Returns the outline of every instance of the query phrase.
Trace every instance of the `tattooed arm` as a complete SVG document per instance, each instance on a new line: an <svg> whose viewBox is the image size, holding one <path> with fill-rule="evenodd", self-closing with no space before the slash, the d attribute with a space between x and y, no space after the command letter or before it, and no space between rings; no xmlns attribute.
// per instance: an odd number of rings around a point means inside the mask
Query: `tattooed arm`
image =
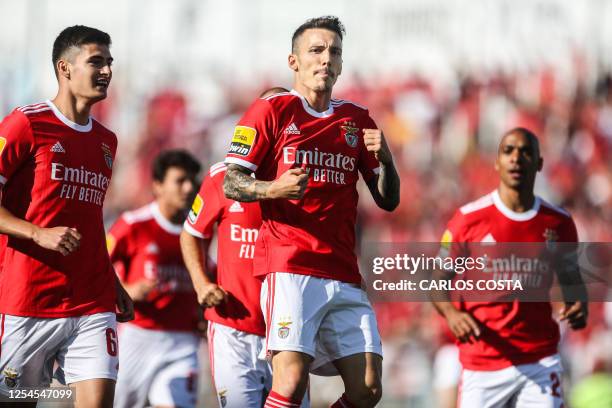
<svg viewBox="0 0 612 408"><path fill-rule="evenodd" d="M377 178L371 179L367 184L372 196L379 207L387 211L393 211L399 204L400 198L399 194L400 180L393 163L392 156L381 131L377 129L364 129L364 140L367 150L373 152L380 165L380 172Z"/></svg>
<svg viewBox="0 0 612 408"><path fill-rule="evenodd" d="M283 198L288 199L299 199L303 196L308 180L307 174L304 169L298 168L289 169L277 179L273 181L261 181L251 177L251 171L245 167L235 164L228 164L223 186L224 193L226 197L237 201L248 202L263 200Z"/></svg>

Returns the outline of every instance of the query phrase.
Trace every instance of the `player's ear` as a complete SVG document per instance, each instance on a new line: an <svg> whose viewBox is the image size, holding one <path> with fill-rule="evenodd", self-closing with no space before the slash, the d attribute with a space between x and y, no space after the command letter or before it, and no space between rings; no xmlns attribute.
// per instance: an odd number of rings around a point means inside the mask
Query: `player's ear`
<svg viewBox="0 0 612 408"><path fill-rule="evenodd" d="M58 77L63 77L67 79L70 79L70 70L69 65L67 61L63 59L59 59L56 66L57 67Z"/></svg>
<svg viewBox="0 0 612 408"><path fill-rule="evenodd" d="M288 59L288 64L289 68L295 72L298 72L297 56L296 55L292 53L293 54L289 54Z"/></svg>
<svg viewBox="0 0 612 408"><path fill-rule="evenodd" d="M152 185L152 191L155 198L159 197L161 190L162 183L161 182L157 180L153 180Z"/></svg>
<svg viewBox="0 0 612 408"><path fill-rule="evenodd" d="M542 170L543 166L543 159L541 156L538 160L538 165L537 170L538 172Z"/></svg>
<svg viewBox="0 0 612 408"><path fill-rule="evenodd" d="M500 170L499 158L497 157L495 160L494 164L494 168L496 172L499 172Z"/></svg>

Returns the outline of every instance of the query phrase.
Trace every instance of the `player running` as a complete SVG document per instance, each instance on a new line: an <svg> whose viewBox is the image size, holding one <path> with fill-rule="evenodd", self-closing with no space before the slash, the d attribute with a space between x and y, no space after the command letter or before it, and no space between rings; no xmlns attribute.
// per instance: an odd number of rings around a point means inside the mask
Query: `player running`
<svg viewBox="0 0 612 408"><path fill-rule="evenodd" d="M308 20L295 31L292 40L292 52L288 58L289 67L294 71L294 90L256 100L236 126L230 149L225 161L227 168L224 184L225 197L242 202L260 201L263 223L255 248L254 269L257 276L268 275L261 290L265 309L267 350L272 354L273 384L265 406L277 408L299 406L307 386L309 370L318 373L340 372L347 392L333 405L340 407L373 407L382 396L380 379L382 357L381 344L374 313L365 293L360 287L361 280L354 251L357 196L356 184L361 172L378 207L391 211L399 205L399 179L383 135L369 115L368 110L348 101L331 99L332 89L342 69L342 43L344 28L337 17L321 17Z"/></svg>
<svg viewBox="0 0 612 408"><path fill-rule="evenodd" d="M2 203L0 207L1 258L0 287L0 394L7 396L10 390L26 387L49 387L54 363L57 359L59 380L76 387L76 407L112 407L118 364L116 322L129 320L133 314L131 300L116 280L105 245L102 205L110 182L117 143L116 136L89 115L91 107L106 97L112 74L109 35L97 29L83 26L71 26L62 31L54 42L52 59L60 90L53 100L17 108L0 123L0 181L2 185Z"/></svg>
<svg viewBox="0 0 612 408"><path fill-rule="evenodd" d="M220 407L229 408L260 408L272 386L272 372L267 362L257 359L265 344L265 323L260 307L261 280L253 276L252 262L254 254L255 243L261 223L261 212L258 203L242 203L226 198L223 194L223 181L226 170L225 164L219 163L212 166L197 195L181 235L181 245L185 262L191 275L201 305L206 307L205 316L209 323L208 336L211 369ZM214 234L213 228L216 224L218 245L217 262L218 266L216 280L206 268L206 255ZM288 91L283 88L273 88L263 93L261 97Z"/></svg>
<svg viewBox="0 0 612 408"><path fill-rule="evenodd" d="M562 369L558 353L559 328L552 316L551 302L486 302L463 300L455 304L448 302L448 293L442 293L443 297L435 300L434 305L446 319L450 328L459 341L460 358L463 368L459 396L459 407L562 407L561 376ZM577 242L576 228L570 214L534 195L533 191L536 174L542 167L538 140L532 132L523 128L515 128L505 134L500 144L495 165L500 177L498 190L460 208L450 221L443 238L443 253L455 256L468 256L471 252L467 243L494 242ZM561 313L561 320L567 320L572 329L580 329L586 326L587 304L581 301L567 301ZM579 298L587 299L582 293Z"/></svg>
<svg viewBox="0 0 612 408"><path fill-rule="evenodd" d="M182 150L168 150L161 153L154 159L152 170L154 201L139 209L124 213L108 232L107 241L111 258L126 289L134 301L135 320L120 327L120 367L115 398L115 407L122 408L144 407L149 404L154 407L194 407L196 403L197 374L199 367L197 355L200 339L197 329L199 308L193 288L182 258L179 238L187 211L192 200L196 184L195 180L201 166L193 156Z"/></svg>

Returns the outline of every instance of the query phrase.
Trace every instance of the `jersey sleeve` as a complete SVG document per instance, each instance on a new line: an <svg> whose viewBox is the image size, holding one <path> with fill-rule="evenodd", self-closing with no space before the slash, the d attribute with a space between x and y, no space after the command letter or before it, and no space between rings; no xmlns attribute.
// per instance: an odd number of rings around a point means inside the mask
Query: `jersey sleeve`
<svg viewBox="0 0 612 408"><path fill-rule="evenodd" d="M212 176L207 176L202 183L199 191L194 200L190 211L184 225L185 231L198 238L207 239L211 238L214 224L220 219L223 208L223 203L220 188L225 172L221 172Z"/></svg>
<svg viewBox="0 0 612 408"><path fill-rule="evenodd" d="M21 112L15 110L0 123L0 184L5 184L24 161L32 154L34 143L33 133L28 118Z"/></svg>
<svg viewBox="0 0 612 408"><path fill-rule="evenodd" d="M461 256L466 256L468 251L467 248L465 236L465 222L463 214L458 209L455 213L447 225L441 239L439 255L441 257L448 257L455 258Z"/></svg>
<svg viewBox="0 0 612 408"><path fill-rule="evenodd" d="M130 259L129 244L131 229L131 225L125 221L124 217L120 217L107 233L106 239L107 247L111 261L115 267L117 273L121 280L127 280L127 270L130 268L128 264Z"/></svg>
<svg viewBox="0 0 612 408"><path fill-rule="evenodd" d="M573 219L571 217L567 217L567 219L561 224L559 234L559 242L569 242L574 243L578 242L578 238L577 229Z"/></svg>
<svg viewBox="0 0 612 408"><path fill-rule="evenodd" d="M229 150L225 159L225 163L230 164L237 164L247 168L255 172L263 159L274 144L274 138L276 123L273 107L270 102L264 99L257 99L249 108L235 127Z"/></svg>
<svg viewBox="0 0 612 408"><path fill-rule="evenodd" d="M361 134L360 141L360 152L358 168L365 182L367 182L376 176L380 173L380 165L373 152L368 151L365 145L363 137L363 129L374 129L378 129L377 125L371 117L367 114L363 128L359 130Z"/></svg>

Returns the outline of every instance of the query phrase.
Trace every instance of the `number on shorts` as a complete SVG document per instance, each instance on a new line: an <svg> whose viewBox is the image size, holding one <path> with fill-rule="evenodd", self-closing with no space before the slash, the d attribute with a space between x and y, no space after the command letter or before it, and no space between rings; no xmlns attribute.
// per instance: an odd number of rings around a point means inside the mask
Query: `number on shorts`
<svg viewBox="0 0 612 408"><path fill-rule="evenodd" d="M558 374L555 372L551 373L550 374L550 378L552 382L552 389L551 387L552 396L557 397L561 397L560 392L560 380Z"/></svg>
<svg viewBox="0 0 612 408"><path fill-rule="evenodd" d="M118 346L116 341L117 337L115 331L111 328L107 328L106 330L106 334L107 350L108 354L113 357L117 356Z"/></svg>

